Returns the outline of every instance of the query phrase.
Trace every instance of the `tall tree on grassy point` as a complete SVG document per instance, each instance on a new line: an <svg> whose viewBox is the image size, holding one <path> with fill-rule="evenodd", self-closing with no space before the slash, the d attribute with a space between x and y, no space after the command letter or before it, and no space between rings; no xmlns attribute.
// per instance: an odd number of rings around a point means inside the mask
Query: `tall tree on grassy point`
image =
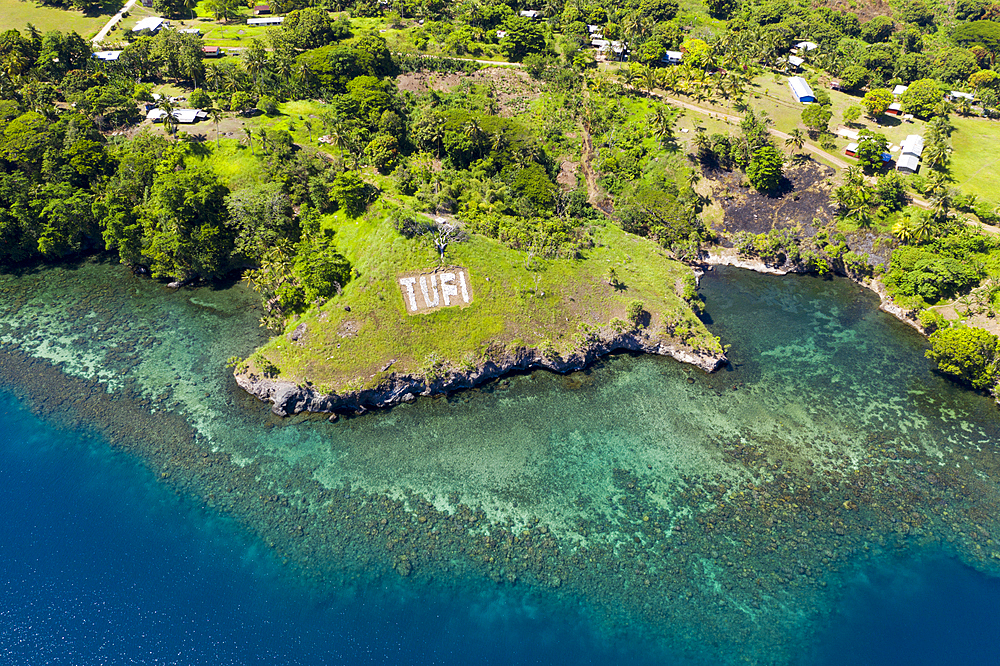
<svg viewBox="0 0 1000 666"><path fill-rule="evenodd" d="M514 62L520 61L527 55L541 52L545 50L545 38L539 26L531 19L519 16L511 16L504 22L503 27L506 34L500 43L500 47L505 57Z"/></svg>
<svg viewBox="0 0 1000 666"><path fill-rule="evenodd" d="M853 124L858 121L863 112L862 108L857 105L853 105L845 109L842 115L844 122L848 124Z"/></svg>

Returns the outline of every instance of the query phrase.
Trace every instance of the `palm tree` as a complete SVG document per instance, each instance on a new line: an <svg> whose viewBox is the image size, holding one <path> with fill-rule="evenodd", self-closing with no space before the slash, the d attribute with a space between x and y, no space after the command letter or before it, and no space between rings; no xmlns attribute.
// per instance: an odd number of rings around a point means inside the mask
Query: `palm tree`
<svg viewBox="0 0 1000 666"><path fill-rule="evenodd" d="M340 150L342 160L344 156L344 148L349 144L349 134L343 121L333 117L328 117L323 119L327 125L327 130L330 142Z"/></svg>
<svg viewBox="0 0 1000 666"><path fill-rule="evenodd" d="M658 81L657 71L653 68L646 65L641 71L640 76L641 86L646 92L648 96L652 96L652 91L657 87Z"/></svg>
<svg viewBox="0 0 1000 666"><path fill-rule="evenodd" d="M255 88L259 87L259 75L264 69L268 58L266 49L259 39L253 39L249 47L244 56L244 66L253 79Z"/></svg>
<svg viewBox="0 0 1000 666"><path fill-rule="evenodd" d="M157 104L157 109L163 112L162 121L168 135L173 134L178 124L177 118L173 115L174 107L168 96L164 95L160 99Z"/></svg>
<svg viewBox="0 0 1000 666"><path fill-rule="evenodd" d="M491 147L492 151L496 152L500 152L506 147L507 143L507 139L502 130L496 134L492 136Z"/></svg>
<svg viewBox="0 0 1000 666"><path fill-rule="evenodd" d="M922 155L925 162L930 168L937 170L943 170L947 165L949 155L947 146L945 141L940 139L934 139L929 141L925 147Z"/></svg>
<svg viewBox="0 0 1000 666"><path fill-rule="evenodd" d="M796 128L789 133L789 137L785 141L785 145L790 146L794 145L799 152L800 152L806 142L805 134L800 129Z"/></svg>
<svg viewBox="0 0 1000 666"><path fill-rule="evenodd" d="M213 106L208 109L207 110L212 119L215 129L216 134L217 148L219 147L219 136L218 125L223 113L222 109Z"/></svg>
<svg viewBox="0 0 1000 666"><path fill-rule="evenodd" d="M213 92L218 92L220 85L223 81L224 77L222 70L217 63L209 63L205 69L206 84L208 85Z"/></svg>
<svg viewBox="0 0 1000 666"><path fill-rule="evenodd" d="M675 120L672 114L661 104L656 107L653 116L651 124L653 136L660 140L661 145L665 147L666 143L673 138L673 128Z"/></svg>
<svg viewBox="0 0 1000 666"><path fill-rule="evenodd" d="M632 87L638 79L638 73L630 66L625 67L619 67L617 71L617 75L624 85Z"/></svg>
<svg viewBox="0 0 1000 666"><path fill-rule="evenodd" d="M443 119L439 117L435 117L430 126L430 141L437 145L437 158L440 159L443 146L443 140L445 132L445 128Z"/></svg>
<svg viewBox="0 0 1000 666"><path fill-rule="evenodd" d="M243 130L246 136L248 144L251 150L251 154L254 155L253 148L252 138L253 136L253 132L251 128L244 126Z"/></svg>
<svg viewBox="0 0 1000 666"><path fill-rule="evenodd" d="M946 187L942 187L935 190L929 199L932 206L931 211L936 221L942 221L946 219L951 209L952 201L952 194L950 188Z"/></svg>
<svg viewBox="0 0 1000 666"><path fill-rule="evenodd" d="M464 124L464 135L472 141L475 146L480 157L482 157L482 147L481 142L484 133L479 123L474 118Z"/></svg>
<svg viewBox="0 0 1000 666"><path fill-rule="evenodd" d="M909 222L909 220L899 220L893 227L892 231L899 239L901 243L907 244L913 240L913 231Z"/></svg>

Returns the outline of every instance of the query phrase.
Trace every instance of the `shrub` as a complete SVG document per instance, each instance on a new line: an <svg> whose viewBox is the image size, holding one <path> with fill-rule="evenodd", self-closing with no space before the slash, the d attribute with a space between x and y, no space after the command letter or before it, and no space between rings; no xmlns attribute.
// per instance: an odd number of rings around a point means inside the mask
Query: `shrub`
<svg viewBox="0 0 1000 666"><path fill-rule="evenodd" d="M938 330L930 336L932 348L926 352L926 356L937 363L939 370L970 384L977 389L991 389L997 384L998 338L984 329L973 327L958 327Z"/></svg>
<svg viewBox="0 0 1000 666"><path fill-rule="evenodd" d="M638 300L633 300L629 302L626 312L628 321L632 323L634 329L639 329L642 325L642 321L645 315L644 306L642 302Z"/></svg>

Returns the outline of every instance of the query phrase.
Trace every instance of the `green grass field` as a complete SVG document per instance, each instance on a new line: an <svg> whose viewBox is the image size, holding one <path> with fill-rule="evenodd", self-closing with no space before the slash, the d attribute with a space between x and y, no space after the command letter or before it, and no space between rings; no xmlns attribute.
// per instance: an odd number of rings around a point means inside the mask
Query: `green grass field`
<svg viewBox="0 0 1000 666"><path fill-rule="evenodd" d="M955 184L966 194L974 194L985 201L1000 205L1000 123L980 118L965 118L953 116L952 121L956 128L951 138L953 149L951 167L951 174Z"/></svg>
<svg viewBox="0 0 1000 666"><path fill-rule="evenodd" d="M654 339L661 335L664 321L684 321L696 337L690 342L721 352L721 348L674 291L676 281L690 269L667 258L661 249L649 241L627 234L611 223L595 227L597 246L585 252L585 260L531 260L526 254L476 234L466 242L450 245L445 263L469 269L473 301L469 306L444 308L424 314L407 314L396 278L401 272L433 270L440 262L430 239L406 240L384 219L393 203L382 200L361 219L349 219L340 214L326 217L325 224L335 230L337 247L352 263L359 276L346 286L342 295L311 311L294 324L305 322L309 333L300 343L291 343L285 335L275 337L259 352L280 369L282 381L313 381L321 391L357 390L376 385L385 377L381 369L392 359L395 373L421 374L435 357L456 368L479 361L490 344L509 349L521 346L548 348L565 355L583 346L582 327L607 327L613 318L625 319L627 304L639 299L651 317L648 330ZM613 289L605 277L613 266L626 288Z"/></svg>
<svg viewBox="0 0 1000 666"><path fill-rule="evenodd" d="M55 30L66 32L75 31L86 39L93 37L118 10L124 2L106 2L99 12L91 15L86 15L81 12L66 10L38 5L31 1L11 0L0 0L0 30L16 29L23 30L30 23L43 33Z"/></svg>

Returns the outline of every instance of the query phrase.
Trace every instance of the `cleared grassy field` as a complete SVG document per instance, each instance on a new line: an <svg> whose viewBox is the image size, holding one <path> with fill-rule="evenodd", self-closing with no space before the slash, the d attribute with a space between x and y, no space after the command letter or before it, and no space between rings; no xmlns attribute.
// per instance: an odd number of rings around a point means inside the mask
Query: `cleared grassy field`
<svg viewBox="0 0 1000 666"><path fill-rule="evenodd" d="M953 116L952 121L956 128L952 136L952 153L951 173L956 185L966 194L974 194L983 200L1000 206L1000 127L1000 123L984 119Z"/></svg>
<svg viewBox="0 0 1000 666"><path fill-rule="evenodd" d="M595 228L598 245L579 260L529 260L525 254L475 234L469 241L450 245L445 264L467 267L471 279L472 303L466 307L449 307L425 314L408 315L395 277L401 272L433 270L440 262L430 240L406 240L385 220L387 203L380 203L360 220L329 215L325 223L335 229L338 249L351 261L359 276L346 286L342 295L301 317L309 332L299 343L291 343L285 335L275 337L259 352L281 370L280 380L314 382L321 391L349 391L377 385L386 377L386 362L395 359L391 372L422 374L435 359L460 367L478 362L493 344L509 349L526 345L568 354L586 344L587 327L607 327L613 318L625 319L629 301L640 300L651 317L648 330L656 339L665 321L684 321L703 346L721 350L687 306L674 292L674 282L690 269L666 257L664 252L650 241L626 234L611 223ZM605 277L613 266L627 288L613 289Z"/></svg>
<svg viewBox="0 0 1000 666"><path fill-rule="evenodd" d="M23 30L30 23L43 33L55 30L66 32L74 31L87 39L92 38L116 12L124 2L106 2L97 14L87 15L79 12L38 5L31 1L11 0L0 0L0 30L16 29Z"/></svg>

